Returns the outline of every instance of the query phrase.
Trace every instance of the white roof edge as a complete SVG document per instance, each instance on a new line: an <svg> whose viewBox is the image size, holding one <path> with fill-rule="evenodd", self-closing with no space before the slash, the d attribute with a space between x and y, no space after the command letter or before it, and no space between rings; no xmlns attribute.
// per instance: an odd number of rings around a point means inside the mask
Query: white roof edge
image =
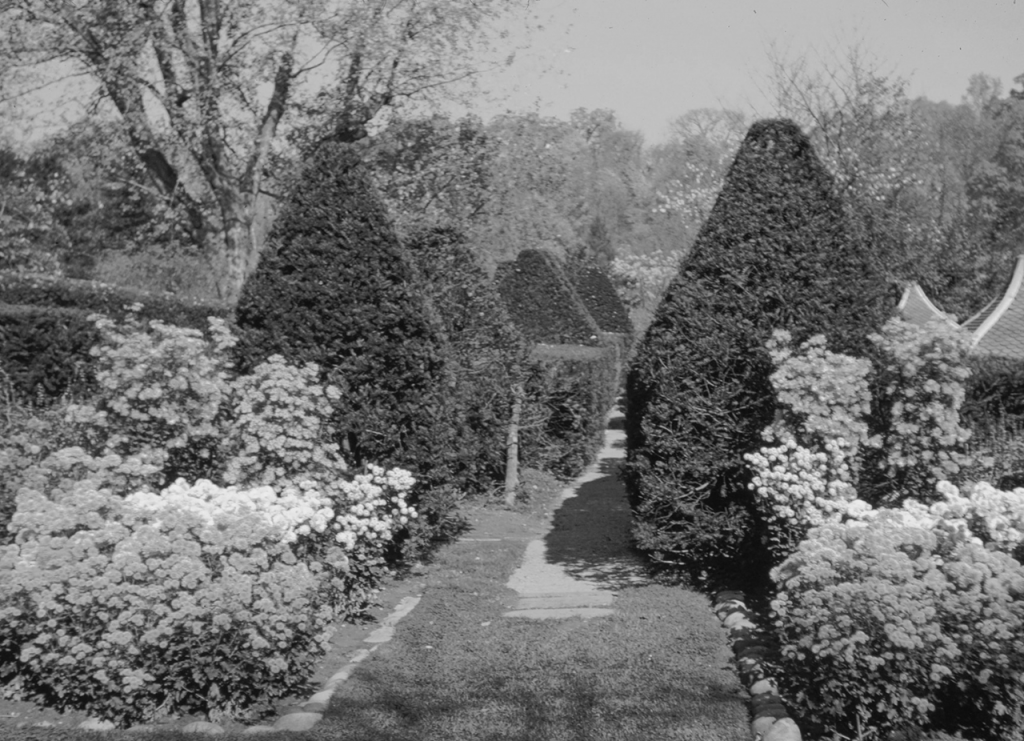
<svg viewBox="0 0 1024 741"><path fill-rule="evenodd" d="M998 305L995 309L973 334L971 344L972 350L976 347L984 336L998 321L1014 301L1024 278L1024 254L1017 257L1013 274L1009 285Z"/></svg>
<svg viewBox="0 0 1024 741"><path fill-rule="evenodd" d="M929 298L918 283L915 281L907 284L902 295L897 307L897 311L902 311L906 305L912 292L916 294L923 302L934 314L943 318L946 322L955 327L959 326L950 314L939 309Z"/></svg>
<svg viewBox="0 0 1024 741"><path fill-rule="evenodd" d="M905 307L911 292L917 285L916 281L906 284L897 307L897 311L902 311Z"/></svg>
<svg viewBox="0 0 1024 741"><path fill-rule="evenodd" d="M959 326L950 314L939 309L925 293L918 283L914 282L913 287L919 295L928 308L944 319L948 323L954 326Z"/></svg>

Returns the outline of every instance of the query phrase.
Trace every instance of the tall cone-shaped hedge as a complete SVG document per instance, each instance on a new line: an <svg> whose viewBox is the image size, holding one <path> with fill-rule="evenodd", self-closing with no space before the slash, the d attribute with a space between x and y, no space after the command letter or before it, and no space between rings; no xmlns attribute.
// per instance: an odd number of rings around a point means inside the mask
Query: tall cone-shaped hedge
<svg viewBox="0 0 1024 741"><path fill-rule="evenodd" d="M775 401L769 378L771 363L764 346L774 329L788 329L798 343L817 333L826 334L832 351L861 354L868 348L867 335L881 326L890 311L885 278L877 272L867 250L853 236L832 182L805 135L789 120L755 122L738 151L719 196L689 255L671 284L632 362L627 381L627 461L624 472L634 513L637 543L657 560L681 564L698 576L731 579L757 572L757 530L743 455L761 447L760 432L773 420Z"/></svg>
<svg viewBox="0 0 1024 741"><path fill-rule="evenodd" d="M235 314L241 337L237 353L242 372L277 352L293 363L318 362L326 379L343 389L335 412L335 419L351 458L357 463L402 464L420 472L432 457L420 450L426 442L438 441L438 389L446 386L443 334L424 297L417 291L411 264L356 154L340 144L326 144L315 153L276 221L268 245L254 274L245 283Z"/></svg>

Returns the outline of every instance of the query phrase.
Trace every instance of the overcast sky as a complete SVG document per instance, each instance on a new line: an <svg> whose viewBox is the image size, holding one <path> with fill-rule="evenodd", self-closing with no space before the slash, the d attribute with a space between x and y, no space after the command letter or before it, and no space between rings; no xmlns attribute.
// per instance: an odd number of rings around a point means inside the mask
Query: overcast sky
<svg viewBox="0 0 1024 741"><path fill-rule="evenodd" d="M485 86L500 91L506 100L479 109L486 118L503 110L532 110L562 119L579 107L613 109L627 128L643 131L649 143L664 139L669 121L690 109L726 106L761 116L773 113L765 93L768 50L772 43L792 57L807 53L811 59L829 58L836 48L841 54L856 40L878 61L881 70L908 79L910 96L959 103L972 73L983 72L1002 79L1004 93L1013 86L1013 78L1024 73L1024 46L1020 35L1024 24L1024 0L839 0L533 0L539 16L550 19L544 31L535 35L530 52L520 54L508 73L486 81Z"/></svg>

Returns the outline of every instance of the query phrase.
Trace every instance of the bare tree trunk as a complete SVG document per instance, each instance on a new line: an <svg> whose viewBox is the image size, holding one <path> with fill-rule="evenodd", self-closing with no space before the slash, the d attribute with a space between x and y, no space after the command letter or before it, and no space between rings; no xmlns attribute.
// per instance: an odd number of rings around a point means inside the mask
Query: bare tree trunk
<svg viewBox="0 0 1024 741"><path fill-rule="evenodd" d="M513 397L512 412L508 430L506 453L505 502L508 506L514 504L519 483L518 467L519 449L519 429L523 398L525 394L522 382L513 385Z"/></svg>

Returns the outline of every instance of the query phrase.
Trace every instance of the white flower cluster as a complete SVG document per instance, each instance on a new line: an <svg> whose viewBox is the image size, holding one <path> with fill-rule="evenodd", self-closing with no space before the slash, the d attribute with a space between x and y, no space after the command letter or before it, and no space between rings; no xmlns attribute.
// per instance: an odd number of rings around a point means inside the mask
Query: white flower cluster
<svg viewBox="0 0 1024 741"><path fill-rule="evenodd" d="M311 483L305 482L298 488L290 487L278 494L269 485L241 491L235 487L220 487L207 480L201 479L190 485L183 479L179 479L157 495L146 492L134 493L125 498L125 504L134 510L156 513L172 508L179 508L199 515L212 528L226 516L255 514L281 533L281 540L286 543L294 542L301 536L326 530L336 515L330 499L316 490Z"/></svg>
<svg viewBox="0 0 1024 741"><path fill-rule="evenodd" d="M416 481L409 472L402 469L385 470L379 466L369 465L368 473L357 475L352 482L341 482L340 487L347 498L347 511L337 514L332 527L337 531L335 540L350 551L361 541L367 541L371 544L381 544L392 539L396 531L416 517L418 513L406 502L406 496Z"/></svg>
<svg viewBox="0 0 1024 741"><path fill-rule="evenodd" d="M827 442L822 450L814 451L801 446L790 436L778 446L761 448L760 452L744 456L753 469L753 479L750 487L756 494L759 504L770 519L794 526L813 526L839 521L856 499L856 492L850 481L845 441L841 438Z"/></svg>
<svg viewBox="0 0 1024 741"><path fill-rule="evenodd" d="M958 487L948 481L940 481L935 488L944 499L929 505L913 500L906 500L900 508L892 510L875 510L866 505L865 509L847 513L849 517L866 523L876 519L883 511L891 513L888 517L897 517L902 525L938 532L954 542L970 542L986 545L1000 551L1012 551L1024 541L1024 487L1004 492L985 482L974 484L964 497Z"/></svg>

